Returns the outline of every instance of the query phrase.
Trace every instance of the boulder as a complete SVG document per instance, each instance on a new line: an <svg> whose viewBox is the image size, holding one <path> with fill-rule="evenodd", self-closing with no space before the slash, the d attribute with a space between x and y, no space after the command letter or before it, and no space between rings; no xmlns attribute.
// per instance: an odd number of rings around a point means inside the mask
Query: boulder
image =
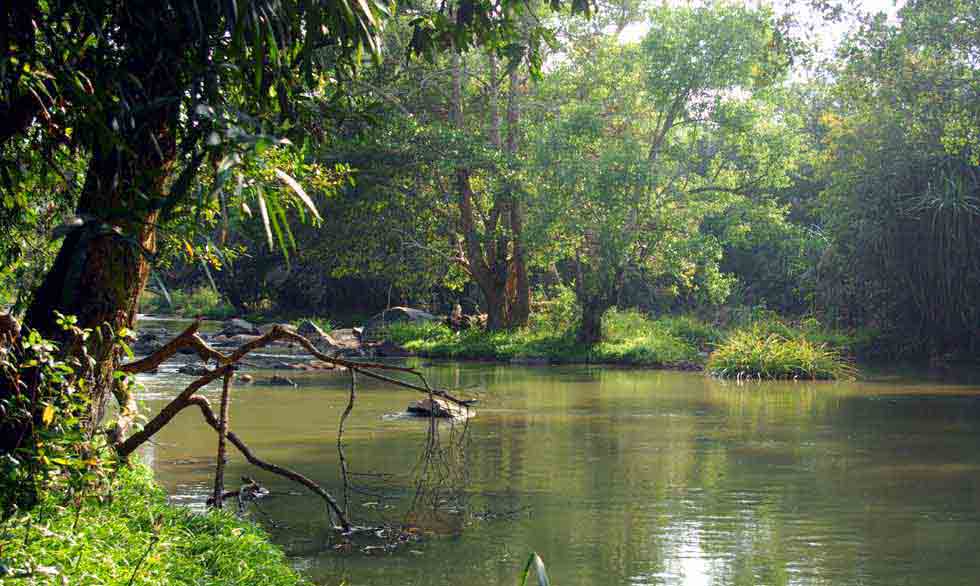
<svg viewBox="0 0 980 586"><path fill-rule="evenodd" d="M417 323L433 321L439 321L438 317L430 313L418 309L406 307L393 307L374 316L363 325L363 330L362 339L367 340L374 340L383 336L389 324L398 322Z"/></svg>
<svg viewBox="0 0 980 586"><path fill-rule="evenodd" d="M310 320L303 320L297 328L297 332L308 339L321 351L328 351L335 350L343 346L329 334L325 332L316 324Z"/></svg>
<svg viewBox="0 0 980 586"><path fill-rule="evenodd" d="M318 337L327 335L316 323L308 319L303 319L299 324L296 331L301 335L308 338Z"/></svg>
<svg viewBox="0 0 980 586"><path fill-rule="evenodd" d="M267 334L270 331L277 326L289 331L297 331L291 324L283 323L271 323L269 324L265 324L258 326L259 332L263 335Z"/></svg>
<svg viewBox="0 0 980 586"><path fill-rule="evenodd" d="M410 403L406 410L409 414L425 417L435 416L441 418L458 418L456 419L471 417L474 413L472 409L443 399L434 397L431 400L427 398Z"/></svg>
<svg viewBox="0 0 980 586"><path fill-rule="evenodd" d="M225 321L219 334L227 336L247 335L256 336L261 335L261 331L253 324L243 319L236 318Z"/></svg>
<svg viewBox="0 0 980 586"><path fill-rule="evenodd" d="M361 341L359 328L345 328L331 331L328 336L334 343L343 348L357 348L361 346Z"/></svg>

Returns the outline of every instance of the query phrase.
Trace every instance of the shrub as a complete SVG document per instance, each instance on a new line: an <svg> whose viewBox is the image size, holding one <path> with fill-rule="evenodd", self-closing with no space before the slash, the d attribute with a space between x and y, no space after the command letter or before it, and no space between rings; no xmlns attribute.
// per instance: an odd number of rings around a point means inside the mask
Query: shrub
<svg viewBox="0 0 980 586"><path fill-rule="evenodd" d="M499 332L491 332L481 329L472 329L454 332L442 323L394 324L389 328L388 339L424 356L444 358L473 358L505 361L525 357L546 358L555 363L574 363L603 362L650 366L660 366L697 361L698 346L672 331L671 326L695 338L709 337L715 334L701 332L695 335L677 325L670 326L651 320L636 310L625 311L611 310L604 318L605 341L592 348L576 344L574 325L560 329L552 328L550 318L535 319L528 328ZM682 320L677 324L687 324L691 331L699 329Z"/></svg>
<svg viewBox="0 0 980 586"><path fill-rule="evenodd" d="M767 323L752 328L734 331L710 356L707 365L708 372L718 377L741 379L747 378L770 379L814 379L821 380L854 378L856 371L852 364L838 351L825 344L814 343L804 338L788 338L768 331Z"/></svg>

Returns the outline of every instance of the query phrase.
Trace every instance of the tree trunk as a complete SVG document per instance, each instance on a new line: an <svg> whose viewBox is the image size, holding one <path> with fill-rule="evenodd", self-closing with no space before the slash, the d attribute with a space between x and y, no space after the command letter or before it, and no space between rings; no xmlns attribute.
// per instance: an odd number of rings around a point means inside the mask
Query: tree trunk
<svg viewBox="0 0 980 586"><path fill-rule="evenodd" d="M583 304L582 313L582 317L579 330L577 336L577 342L591 347L602 341L602 317L608 308L608 305L598 300L593 299Z"/></svg>
<svg viewBox="0 0 980 586"><path fill-rule="evenodd" d="M121 329L133 327L139 296L149 278L150 259L156 250L156 227L167 181L176 158L177 147L173 129L177 126L179 100L163 100L177 91L176 71L161 61L153 43L135 42L126 64L132 77L118 82L118 91L138 98L124 109L108 99L103 105L107 127L117 129L110 135L108 129L92 140L91 157L77 208L77 221L65 238L53 266L36 292L25 317L25 327L36 329L42 335L61 344L62 353L80 356L82 341L72 339L58 324L56 312L77 317L77 326L97 330L84 343L87 354L95 363L86 376L92 405L86 425L91 434L101 421L113 383L113 375L118 359L113 338ZM0 452L13 448L5 433L0 435ZM134 22L129 34L140 37L139 24ZM12 392L0 383L0 396Z"/></svg>
<svg viewBox="0 0 980 586"><path fill-rule="evenodd" d="M508 296L510 304L508 320L508 327L521 327L527 324L530 313L530 290L523 239L524 205L514 194L514 185L508 188L508 205L510 213L510 223L512 246L510 268L512 286L508 292ZM519 100L520 82L516 67L509 72L508 105L507 119L508 123L507 150L512 159L516 159L518 148L518 138L520 115L520 104Z"/></svg>

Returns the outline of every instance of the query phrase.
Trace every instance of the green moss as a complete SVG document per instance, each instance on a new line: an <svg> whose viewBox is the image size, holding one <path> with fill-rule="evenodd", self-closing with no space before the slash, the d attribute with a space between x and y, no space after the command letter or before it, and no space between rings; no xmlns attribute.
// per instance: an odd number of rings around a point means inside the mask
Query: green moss
<svg viewBox="0 0 980 586"><path fill-rule="evenodd" d="M0 527L0 561L8 574L33 572L31 584L47 585L78 584L145 585L222 585L295 586L307 583L290 568L282 551L272 544L262 529L227 512L196 513L167 503L165 493L154 484L150 472L143 466L121 471L113 483L110 498L88 499L79 507L66 507L56 498L49 496L31 512L19 514Z"/></svg>

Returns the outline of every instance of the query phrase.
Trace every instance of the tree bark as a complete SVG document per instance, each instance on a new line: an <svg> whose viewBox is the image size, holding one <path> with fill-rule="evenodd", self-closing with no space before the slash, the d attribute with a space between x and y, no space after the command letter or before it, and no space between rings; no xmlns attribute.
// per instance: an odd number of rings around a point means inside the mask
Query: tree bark
<svg viewBox="0 0 980 586"><path fill-rule="evenodd" d="M602 316L608 308L601 303L595 301L591 301L583 305L582 312L582 318L576 340L580 343L591 347L602 341Z"/></svg>
<svg viewBox="0 0 980 586"><path fill-rule="evenodd" d="M495 195L489 213L481 214L482 230L478 223L476 209L478 205L472 190L469 169L458 168L456 173L460 226L465 267L481 291L487 318L487 328L495 331L526 325L530 310L529 281L526 266L526 256L522 239L524 209L515 194L515 186L507 185ZM515 160L518 146L520 78L515 67L510 72L507 105L507 130L506 145L502 141L499 102L498 70L496 57L492 53L487 58L490 78L489 101L489 142ZM450 106L450 119L458 127L462 127L464 120L462 98L462 68L460 55L454 55L452 70L452 102Z"/></svg>
<svg viewBox="0 0 980 586"><path fill-rule="evenodd" d="M25 317L25 327L36 329L40 334L62 344L62 351L69 355L81 355L80 342L72 342L57 322L57 313L77 316L79 327L96 330L85 344L86 353L94 360L94 367L85 374L92 403L86 426L93 433L103 417L113 383L113 373L119 358L114 338L121 329L133 327L139 296L150 274L150 259L156 251L156 229L168 179L178 155L174 129L178 126L179 99L167 99L180 89L173 63L161 62L158 48L141 40L141 20L126 23L130 49L125 62L131 78L105 84L131 99L124 107L106 96L102 105L106 128L93 130L91 157L77 208L77 221L64 240L51 270L36 291ZM0 434L0 452L13 448L7 441L6 434ZM0 395L11 392L0 383Z"/></svg>
<svg viewBox="0 0 980 586"><path fill-rule="evenodd" d="M530 290L523 239L523 227L525 211L523 203L515 194L514 186L510 186L508 192L512 246L510 267L509 267L513 284L508 296L510 302L508 327L520 327L526 325L530 314ZM518 148L520 113L519 95L520 91L520 81L516 67L509 72L508 105L507 119L508 123L507 150L513 161L516 159Z"/></svg>

